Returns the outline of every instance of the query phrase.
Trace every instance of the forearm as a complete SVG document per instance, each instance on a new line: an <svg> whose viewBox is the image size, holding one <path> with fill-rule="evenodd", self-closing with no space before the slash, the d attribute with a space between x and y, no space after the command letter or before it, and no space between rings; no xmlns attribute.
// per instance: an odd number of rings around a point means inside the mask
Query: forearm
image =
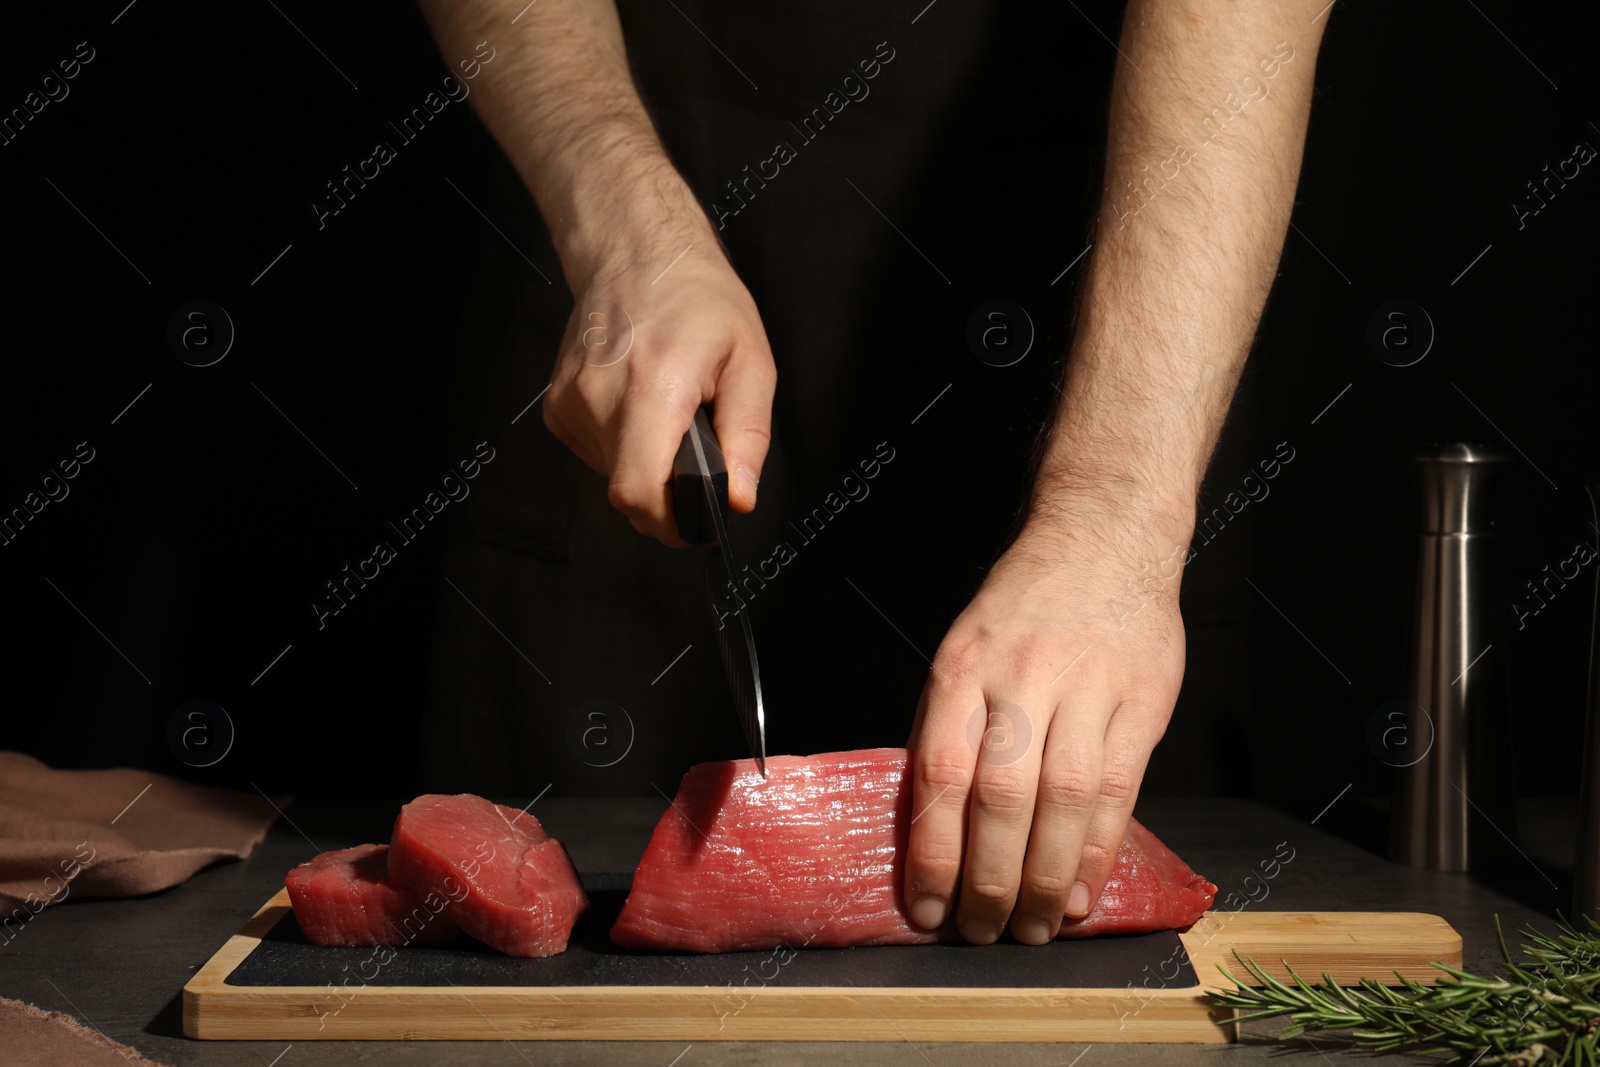
<svg viewBox="0 0 1600 1067"><path fill-rule="evenodd" d="M1320 27L1311 23L1322 2L1238 6L1219 0L1131 0L1125 18L1111 104L1105 187L1062 396L1042 454L1030 512L1037 525L1065 527L1115 515L1145 527L1153 537L1187 540L1192 532L1196 495L1255 333L1283 246L1303 149Z"/></svg>
<svg viewBox="0 0 1600 1067"><path fill-rule="evenodd" d="M446 59L471 53L484 40L496 49L494 62L483 66L471 97L480 116L528 186L550 230L569 283L576 292L607 257L627 254L621 243L640 239L677 250L709 230L702 208L667 157L630 77L617 10L612 0L565 0L528 5L525 0L421 0L421 9Z"/></svg>

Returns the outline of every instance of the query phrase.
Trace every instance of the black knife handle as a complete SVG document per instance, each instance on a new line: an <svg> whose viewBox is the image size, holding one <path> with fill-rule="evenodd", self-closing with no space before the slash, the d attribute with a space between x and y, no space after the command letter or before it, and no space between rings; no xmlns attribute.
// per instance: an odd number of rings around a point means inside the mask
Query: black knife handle
<svg viewBox="0 0 1600 1067"><path fill-rule="evenodd" d="M728 510L728 476L724 459L711 422L710 409L702 405L697 411L692 425L685 433L678 448L673 465L674 510L679 538L690 544L707 545L716 543L715 525L710 513L692 437L696 432L701 435L700 443L710 472L719 511L725 522Z"/></svg>

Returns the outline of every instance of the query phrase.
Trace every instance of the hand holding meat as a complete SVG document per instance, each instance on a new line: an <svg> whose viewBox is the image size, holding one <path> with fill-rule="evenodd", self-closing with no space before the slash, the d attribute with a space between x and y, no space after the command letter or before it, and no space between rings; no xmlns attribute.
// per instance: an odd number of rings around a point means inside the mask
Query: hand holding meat
<svg viewBox="0 0 1600 1067"><path fill-rule="evenodd" d="M910 916L924 928L936 928L954 912L956 927L969 942L993 943L1008 923L1018 941L1041 945L1056 936L1064 921L1088 915L1104 888L1129 820L1149 754L1166 728L1183 674L1185 647L1177 594L1186 541L1151 533L1108 538L1090 533L1089 523L1050 526L1032 522L997 564L941 645L922 696L911 742L915 796L904 891Z"/></svg>

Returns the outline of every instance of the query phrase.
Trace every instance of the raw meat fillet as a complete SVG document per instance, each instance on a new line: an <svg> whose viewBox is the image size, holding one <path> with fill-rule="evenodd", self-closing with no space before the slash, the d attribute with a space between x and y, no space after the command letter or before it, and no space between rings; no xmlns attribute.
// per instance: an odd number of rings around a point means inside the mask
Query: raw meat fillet
<svg viewBox="0 0 1600 1067"><path fill-rule="evenodd" d="M457 940L461 934L447 912L454 906L447 896L436 893L415 894L391 882L387 876L388 845L368 844L322 854L290 871L285 880L299 927L313 945L442 945Z"/></svg>
<svg viewBox="0 0 1600 1067"><path fill-rule="evenodd" d="M701 764L688 771L672 805L657 826L610 937L623 947L713 952L779 948L906 944L960 940L951 922L932 932L910 922L900 890L912 795L904 749L875 749L801 757L769 757L765 782L751 759ZM1091 914L1063 925L1059 937L1143 932L1188 926L1209 907L1217 887L1198 875L1138 823L1131 821L1110 880Z"/></svg>
<svg viewBox="0 0 1600 1067"><path fill-rule="evenodd" d="M545 833L535 816L471 795L422 795L403 807L395 823L389 851L389 877L415 892L445 892L455 885L460 901L451 905L451 915L465 933L509 955L523 957L548 956L565 950L572 927L588 903L573 865L560 843Z"/></svg>

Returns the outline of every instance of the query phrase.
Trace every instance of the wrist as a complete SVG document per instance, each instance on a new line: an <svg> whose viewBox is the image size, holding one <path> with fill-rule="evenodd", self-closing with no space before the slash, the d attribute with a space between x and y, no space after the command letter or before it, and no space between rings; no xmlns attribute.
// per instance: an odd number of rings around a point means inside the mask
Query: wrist
<svg viewBox="0 0 1600 1067"><path fill-rule="evenodd" d="M1133 393L1117 388L1116 376L1125 374L1131 359L1115 359L1109 346L1092 346L1088 354L1079 351L1066 385L1066 398L1044 444L1029 503L1029 521L1081 523L1141 540L1189 542L1195 526L1199 488L1205 470L1211 429L1202 411L1207 405L1145 387Z"/></svg>
<svg viewBox="0 0 1600 1067"><path fill-rule="evenodd" d="M1172 487L1154 485L1147 480L1117 472L1096 470L1081 464L1041 473L1036 480L1025 515L1024 535L1058 542L1073 541L1094 551L1115 556L1164 559L1190 545L1196 520L1195 496Z"/></svg>
<svg viewBox="0 0 1600 1067"><path fill-rule="evenodd" d="M576 141L569 142L560 162L563 172L538 198L568 283L575 295L611 265L622 262L648 264L660 258L663 265L690 245L717 245L716 238L697 198L667 156L648 120L641 117L597 124Z"/></svg>
<svg viewBox="0 0 1600 1067"><path fill-rule="evenodd" d="M1157 482L1138 473L1081 464L1061 465L1041 469L1035 480L1029 502L1029 517L1037 513L1042 517L1061 512L1089 517L1118 518L1124 522L1166 529L1192 529L1196 512L1197 487Z"/></svg>

